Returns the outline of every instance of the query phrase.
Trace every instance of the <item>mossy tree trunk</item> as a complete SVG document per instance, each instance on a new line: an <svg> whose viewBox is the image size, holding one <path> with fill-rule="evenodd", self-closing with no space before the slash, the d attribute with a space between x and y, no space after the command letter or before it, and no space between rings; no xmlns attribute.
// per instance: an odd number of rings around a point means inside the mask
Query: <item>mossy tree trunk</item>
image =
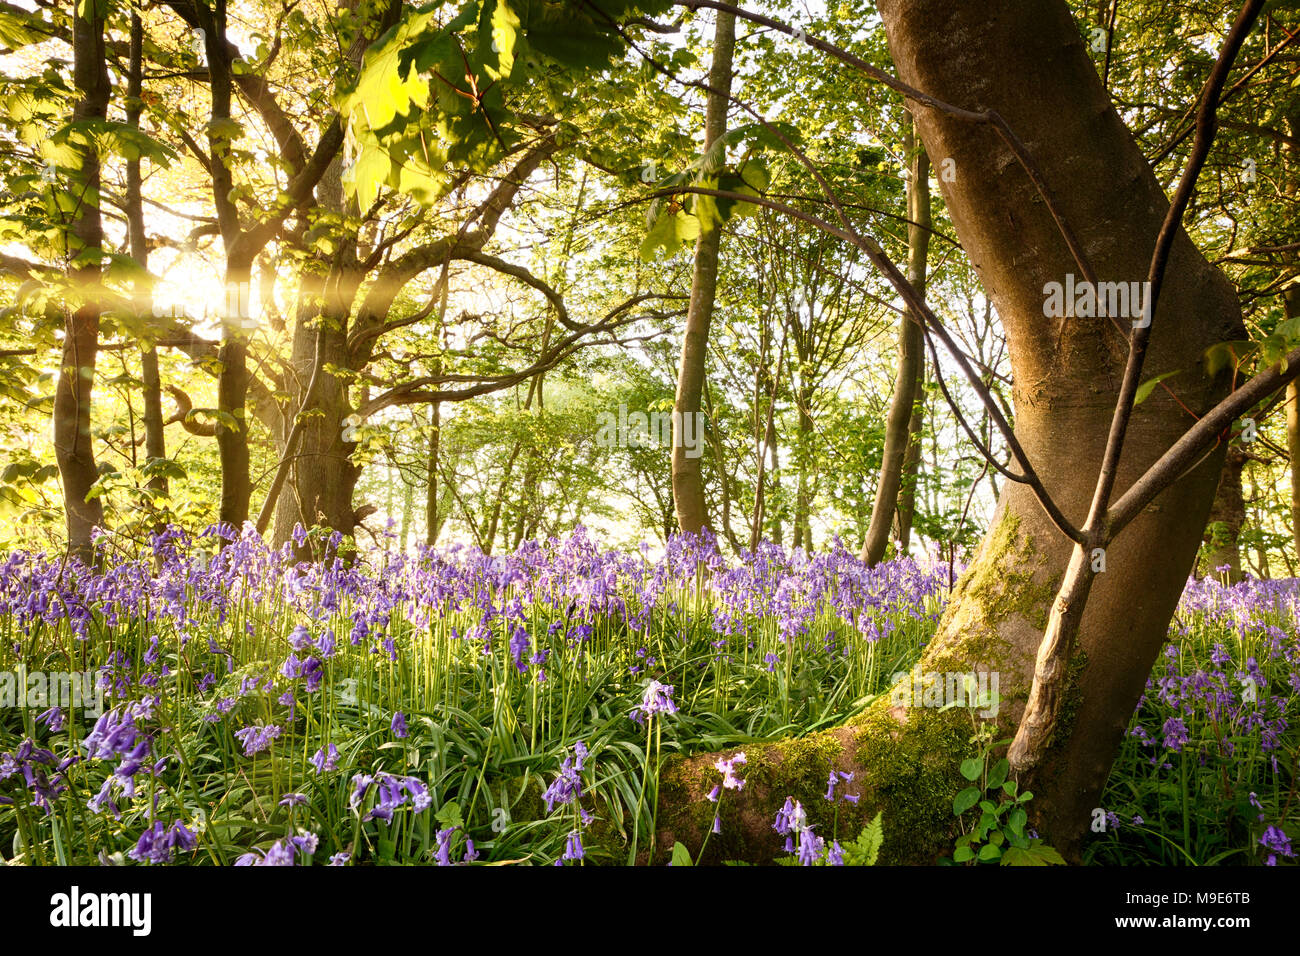
<svg viewBox="0 0 1300 956"><path fill-rule="evenodd" d="M1239 537L1246 520L1246 508L1243 493L1242 474L1249 457L1240 445L1234 444L1229 447L1205 533L1206 554L1201 569L1201 575L1216 577L1224 573L1229 583L1235 583L1242 579L1242 570ZM1226 567L1226 573L1217 570Z"/></svg>
<svg viewBox="0 0 1300 956"><path fill-rule="evenodd" d="M1029 148L1036 165L1102 282L1142 282L1169 202L1135 142L1108 99L1067 6L1059 0L993 0L980 4L952 4L944 0L880 0L878 5L899 79L933 96L972 111L996 110ZM954 171L939 180L955 229L1004 325L1013 373L1016 435L1068 520L1081 526L1092 500L1128 352L1129 319L1046 318L1043 287L1080 271L1042 197L994 128L914 105L918 130L935 169ZM1195 559L1224 460L1221 446L1159 496L1106 548L1104 571L1092 577L1071 665L1064 713L1046 754L1023 784L1032 787L1031 821L1044 837L1069 857L1077 855L1128 721L1167 635L1169 621ZM961 783L956 767L969 748L970 711L910 707L892 711L886 697L845 726L807 739L747 750L752 787L728 794L718 855L768 862L779 848L771 819L787 794L801 798L820 834L828 832L823 793L830 765L854 771L863 796L855 812L863 819L884 811L885 861L926 862L951 843L951 798ZM918 667L923 672L998 672L1001 707L995 719L1003 738L1015 731L1024 708L1045 626L1076 546L1052 523L1026 485L1006 483L994 527L963 577ZM1159 388L1134 410L1115 486L1122 493L1199 417L1226 394L1228 382L1207 375L1201 360L1208 345L1244 336L1234 290L1180 230L1175 239L1147 353L1144 378L1178 370L1176 396ZM659 845L698 847L713 815L704 795L719 778L708 757L693 757L667 767L662 786Z"/></svg>

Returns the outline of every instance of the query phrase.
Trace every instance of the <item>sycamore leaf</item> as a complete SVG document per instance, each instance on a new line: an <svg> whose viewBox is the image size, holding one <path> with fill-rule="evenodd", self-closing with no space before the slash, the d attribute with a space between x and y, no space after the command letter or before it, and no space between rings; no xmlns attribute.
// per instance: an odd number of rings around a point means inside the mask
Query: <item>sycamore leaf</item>
<svg viewBox="0 0 1300 956"><path fill-rule="evenodd" d="M652 226L642 243L640 253L644 261L651 261L659 248L663 249L665 255L670 256L677 252L684 242L693 241L699 237L701 228L700 221L696 216L679 209L661 216Z"/></svg>

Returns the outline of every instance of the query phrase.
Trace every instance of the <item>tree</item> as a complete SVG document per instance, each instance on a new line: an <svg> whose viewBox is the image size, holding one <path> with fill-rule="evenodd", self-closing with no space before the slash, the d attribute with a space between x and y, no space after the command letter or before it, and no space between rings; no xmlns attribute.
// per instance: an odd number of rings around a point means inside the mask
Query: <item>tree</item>
<svg viewBox="0 0 1300 956"><path fill-rule="evenodd" d="M680 530L694 534L709 526L700 458L689 454L682 432L691 426L686 423L701 416L710 325L714 311L722 228L704 220L697 240L690 303L683 339L675 403L674 435L671 461L675 504ZM717 14L706 114L704 145L706 156L725 132L732 79L732 63L735 44L735 19L733 14L724 11Z"/></svg>
<svg viewBox="0 0 1300 956"><path fill-rule="evenodd" d="M64 490L68 550L85 558L91 556L91 532L103 523L102 503L90 494L98 476L91 435L91 404L99 342L100 320L104 305L101 296L103 230L100 207L100 156L92 132L95 122L106 119L110 88L104 53L105 5L99 0L79 4L73 16L74 82L80 97L73 112L73 124L81 124L77 150L79 164L73 172L70 193L73 198L72 220L67 235L68 272L73 301L67 305L62 359L54 403L54 447Z"/></svg>
<svg viewBox="0 0 1300 956"><path fill-rule="evenodd" d="M995 525L957 588L935 640L928 644L919 671L1000 671L1003 727L1017 730L1010 762L1039 794L1038 827L1068 852L1077 848L1122 733L1157 655L1200 540L1233 420L1295 378L1296 349L1230 393L1224 372L1208 367L1206 350L1243 335L1234 290L1194 247L1179 223L1215 134L1215 112L1230 68L1263 4L1246 2L1198 99L1195 140L1171 204L1112 105L1063 2L966 6L896 0L879 4L892 54L928 153L957 171L942 190L955 227L1005 325L1016 384L1014 435L1000 422L1020 472L1002 494ZM960 754L961 727L926 709L894 713L880 701L849 726L824 736L833 765L863 769L871 794L862 803L909 820L907 839L917 840L917 815L899 802L925 784L914 776ZM1055 317L1044 301L1052 286L1077 269L1095 291L1102 275L1111 282L1148 281L1147 308L1128 313L1132 330L1094 308L1067 319ZM1180 372L1179 391L1134 402L1143 370L1155 377ZM910 306L926 314L924 302L875 247L873 256ZM689 760L674 783L678 800L695 799ZM761 764L779 764L797 750L776 746L761 753ZM927 332L949 343L942 328L927 315ZM1181 418L1184 406L1199 419L1189 430ZM841 233L872 250L846 223ZM769 848L771 834L751 835ZM942 826L939 812L925 825Z"/></svg>
<svg viewBox="0 0 1300 956"><path fill-rule="evenodd" d="M862 549L862 560L869 565L875 565L884 557L891 530L895 525L910 454L913 485L919 444L916 434L919 430L917 405L924 380L925 365L923 327L919 316L906 310L899 323L898 344L899 362L887 422L883 457L870 524ZM931 226L928 158L923 150L916 150L912 135L907 137L912 155L907 195L908 241L907 280L924 296ZM901 540L903 527L910 529L910 508L905 523L898 523Z"/></svg>

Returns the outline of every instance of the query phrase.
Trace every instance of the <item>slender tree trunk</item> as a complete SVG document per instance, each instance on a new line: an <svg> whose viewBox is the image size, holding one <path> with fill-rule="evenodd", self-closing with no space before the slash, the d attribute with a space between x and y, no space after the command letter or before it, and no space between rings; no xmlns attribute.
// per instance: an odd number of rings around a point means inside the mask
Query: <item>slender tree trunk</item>
<svg viewBox="0 0 1300 956"><path fill-rule="evenodd" d="M1288 385L1286 393L1286 432L1291 465L1290 472L1291 526L1296 557L1300 560L1300 387L1294 381Z"/></svg>
<svg viewBox="0 0 1300 956"><path fill-rule="evenodd" d="M870 566L882 561L887 548L903 481L906 458L913 445L912 419L914 415L924 368L924 339L919 317L908 310L900 320L898 339L899 364L886 423L885 444L871 520L861 554L862 560ZM925 152L916 144L913 131L909 129L904 142L912 158L907 191L908 225L908 255L907 278L924 295L931 221L929 185L929 163Z"/></svg>
<svg viewBox="0 0 1300 956"><path fill-rule="evenodd" d="M1238 540L1246 519L1246 510L1242 488L1243 470L1248 458L1239 444L1231 444L1229 448L1211 509L1204 539L1207 549L1201 574L1218 578L1221 573L1219 569L1226 566L1228 582L1235 583L1242 578L1241 557Z"/></svg>
<svg viewBox="0 0 1300 956"><path fill-rule="evenodd" d="M403 486L403 507L400 530L400 547L403 552L407 550L412 519L414 512L414 486L400 478L401 474L400 468L398 474Z"/></svg>
<svg viewBox="0 0 1300 956"><path fill-rule="evenodd" d="M809 552L814 550L810 525L813 492L812 460L813 422L810 412L812 393L811 387L804 385L799 388L797 416L798 423L797 442L797 481L793 547L802 547Z"/></svg>
<svg viewBox="0 0 1300 956"><path fill-rule="evenodd" d="M166 458L166 449L161 394L161 384L157 349L150 337L143 343L141 351L143 410L146 462L157 462ZM141 161L138 156L126 161L125 213L127 218L130 255L142 270L147 270L149 257L143 211ZM127 84L126 121L128 126L139 129L142 110L142 63L143 25L138 13L132 12L130 24L129 61ZM142 279L135 287L135 307L137 315L142 319L151 313L150 285L147 279ZM159 472L148 479L146 487L160 497L166 497L168 485L166 474Z"/></svg>
<svg viewBox="0 0 1300 956"><path fill-rule="evenodd" d="M246 311L251 275L252 258L243 250L238 211L231 196L234 184L229 162L230 149L229 126L232 92L230 53L226 44L226 0L217 0L212 11L214 29L204 36L211 91L211 120L208 137L213 194L226 256L222 339L218 352L218 411L222 414L215 427L222 477L219 519L237 530L248 520L251 491L250 460L246 401L249 381L247 354L250 315Z"/></svg>
<svg viewBox="0 0 1300 956"><path fill-rule="evenodd" d="M437 401L431 404L430 439L426 491L426 544L430 547L435 546L440 528L439 501L439 467L441 407Z"/></svg>
<svg viewBox="0 0 1300 956"><path fill-rule="evenodd" d="M99 300L101 268L98 258L103 236L100 209L100 159L93 140L79 148L79 168L72 173L71 191L76 203L67 242L70 281L78 297L74 307L65 310L65 335L53 411L53 443L63 486L68 552L88 560L92 554L91 532L104 521L102 501L86 499L98 476L91 434L91 407L102 305ZM104 18L93 3L78 7L73 16L74 82L79 98L73 112L74 121L92 121L105 119L110 91L105 61Z"/></svg>
<svg viewBox="0 0 1300 956"><path fill-rule="evenodd" d="M674 409L676 413L671 461L674 496L679 526L682 531L694 533L709 525L702 475L702 457L690 457L680 430L687 416L700 416L710 326L715 302L721 227L716 226L701 233L697 243L692 287L680 360ZM733 13L717 12L713 56L708 82L710 87L706 112L705 139L706 149L725 132L732 77L732 63L735 41L735 21Z"/></svg>
<svg viewBox="0 0 1300 956"><path fill-rule="evenodd" d="M1295 380L1288 385L1286 392L1286 433L1291 466L1290 471L1291 523L1294 547L1298 558L1300 558L1300 387ZM1300 288L1291 286L1284 297L1286 315L1288 319L1300 317Z"/></svg>
<svg viewBox="0 0 1300 956"><path fill-rule="evenodd" d="M924 382L925 376L925 356L923 348L918 364L916 392L917 397L909 423L909 440L902 467L902 474L895 519L895 531L900 555L909 554L911 535L915 517L916 489L919 480L922 455L922 439L925 410Z"/></svg>

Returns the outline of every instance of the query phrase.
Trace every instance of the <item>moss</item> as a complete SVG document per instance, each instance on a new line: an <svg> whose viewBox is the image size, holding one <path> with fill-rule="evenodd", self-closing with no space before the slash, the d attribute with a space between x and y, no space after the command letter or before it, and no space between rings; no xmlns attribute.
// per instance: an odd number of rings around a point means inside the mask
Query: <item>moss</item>
<svg viewBox="0 0 1300 956"><path fill-rule="evenodd" d="M962 785L958 772L959 761L969 754L971 730L969 715L962 710L911 710L907 721L900 723L882 707L876 705L853 722L855 749L854 762L875 789L871 803L883 813L884 840L880 863L929 863L950 849L956 832L951 802Z"/></svg>
<svg viewBox="0 0 1300 956"><path fill-rule="evenodd" d="M1012 615L1019 615L1040 629L1045 629L1051 604L1060 585L1057 577L1040 584L1035 578L1047 560L1019 530L1019 518L1008 511L991 534L980 559L975 562L968 573L969 579L959 587L962 597L980 609L982 617L994 628Z"/></svg>
<svg viewBox="0 0 1300 956"><path fill-rule="evenodd" d="M743 747L749 757L744 792L726 792L721 805L722 832L709 838L703 862L715 863L734 858L763 864L780 855L783 840L772 831L773 816L788 796L801 802L818 834L851 841L878 810L882 813L885 838L880 863L931 863L951 850L959 826L952 813L952 799L965 784L958 771L960 761L974 752L972 714L967 708L892 707L888 693L846 725L808 736ZM978 558L956 586L949 610L913 673L997 671L1002 701L1024 701L1032 676L1032 648L1045 627L1061 578L1031 539L1022 533L1019 519L1009 512L1000 519ZM711 754L670 759L661 775L658 860L664 858L678 839L696 855L719 807L704 797L721 780ZM860 803L832 805L823 799L831 770L852 771ZM1071 661L1071 694L1062 726L1068 729L1079 706L1078 679L1087 662L1081 653ZM999 714L1004 732L1018 707Z"/></svg>
<svg viewBox="0 0 1300 956"><path fill-rule="evenodd" d="M1008 512L991 532L980 555L957 584L947 614L939 626L937 639L918 664L919 671L962 672L977 668L999 672L999 692L1004 699L1024 698L1028 693L1031 661L1026 661L1022 651L1005 636L1004 623L1017 616L1029 627L1041 632L1046 627L1049 611L1058 589L1059 574L1042 580L1046 559L1021 532L1019 518Z"/></svg>

